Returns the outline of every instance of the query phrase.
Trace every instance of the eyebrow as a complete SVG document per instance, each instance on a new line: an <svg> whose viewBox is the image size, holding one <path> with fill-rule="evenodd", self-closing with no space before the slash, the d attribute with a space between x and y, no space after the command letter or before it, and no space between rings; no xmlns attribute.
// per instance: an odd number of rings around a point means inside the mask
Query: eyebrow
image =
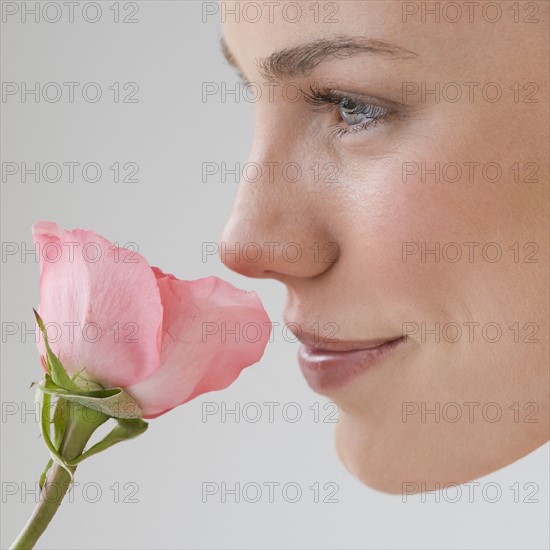
<svg viewBox="0 0 550 550"><path fill-rule="evenodd" d="M338 36L328 39L320 39L277 51L264 58L255 59L255 63L262 77L270 81L278 81L309 76L312 70L328 58L346 59L359 54L372 54L386 56L392 59L400 60L420 57L417 53L388 42L362 37ZM238 72L242 79L247 80L223 37L220 41L221 50L225 58Z"/></svg>

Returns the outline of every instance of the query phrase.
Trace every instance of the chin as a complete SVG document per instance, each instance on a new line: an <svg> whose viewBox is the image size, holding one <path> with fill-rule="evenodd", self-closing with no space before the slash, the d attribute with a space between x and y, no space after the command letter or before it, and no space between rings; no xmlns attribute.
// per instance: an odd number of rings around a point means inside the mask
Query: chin
<svg viewBox="0 0 550 550"><path fill-rule="evenodd" d="M336 448L339 459L351 475L370 488L385 493L397 495L411 495L448 488L472 481L509 465L546 443L548 439L548 427L538 425L533 431L513 434L495 440L487 433L480 432L474 433L459 432L444 426L421 433L407 434L403 432L402 427L389 424L384 426L372 426L361 417L341 411L335 437ZM512 445L513 436L518 436Z"/></svg>

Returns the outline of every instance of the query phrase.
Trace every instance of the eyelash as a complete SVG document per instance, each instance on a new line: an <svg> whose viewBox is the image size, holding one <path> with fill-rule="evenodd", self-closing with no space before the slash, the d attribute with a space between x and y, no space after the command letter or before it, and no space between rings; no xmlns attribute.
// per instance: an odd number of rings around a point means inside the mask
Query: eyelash
<svg viewBox="0 0 550 550"><path fill-rule="evenodd" d="M308 92L301 90L305 101L316 108L328 107L331 111L333 106L340 107L345 107L351 111L351 114L364 114L371 119L357 124L344 126L335 125L332 137L341 137L347 134L352 133L362 132L375 125L382 123L396 113L389 108L370 103L364 103L342 93L331 89L322 89L310 87Z"/></svg>

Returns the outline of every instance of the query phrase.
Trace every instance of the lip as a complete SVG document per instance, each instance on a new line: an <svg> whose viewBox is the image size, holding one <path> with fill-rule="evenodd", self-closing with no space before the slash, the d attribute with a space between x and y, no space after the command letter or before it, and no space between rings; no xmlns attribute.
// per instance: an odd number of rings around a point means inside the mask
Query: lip
<svg viewBox="0 0 550 550"><path fill-rule="evenodd" d="M301 332L301 333L294 333L298 340L307 347L317 350L324 350L338 352L342 352L360 350L368 350L377 348L390 341L400 339L399 335L391 337L381 338L369 340L343 340L333 339L328 336L322 337L308 333Z"/></svg>
<svg viewBox="0 0 550 550"><path fill-rule="evenodd" d="M298 337L302 343L298 351L298 361L303 374L307 382L314 391L321 394L337 389L347 384L384 361L388 356L407 339L402 336L397 336L367 341L354 341L326 340L321 342L310 334L303 334Z"/></svg>

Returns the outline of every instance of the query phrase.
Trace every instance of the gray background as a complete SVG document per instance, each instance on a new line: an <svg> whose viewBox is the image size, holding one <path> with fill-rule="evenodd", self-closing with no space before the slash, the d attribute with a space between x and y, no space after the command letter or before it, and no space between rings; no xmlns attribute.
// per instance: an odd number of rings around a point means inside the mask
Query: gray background
<svg viewBox="0 0 550 550"><path fill-rule="evenodd" d="M238 80L219 54L220 18L212 17L203 23L201 1L139 2L138 23L113 23L112 2L101 2L102 16L97 23L84 22L81 8L75 7L75 22L70 24L66 10L58 23L22 21L19 13L1 24L2 78L3 82L98 82L104 94L97 104L84 101L78 86L74 103L69 103L66 87L61 101L50 103L14 95L2 102L2 162L23 163L97 162L103 169L102 179L95 183L85 182L78 169L72 184L65 175L58 183L26 181L15 175L2 182L2 245L31 248L30 227L38 219L57 221L63 228L86 227L122 244L135 242L148 261L185 280L216 274L243 288L258 291L273 321L280 323L260 365L249 369L226 391L206 395L151 422L148 433L85 462L79 470L72 504L66 500L38 546L49 548L548 548L548 445L478 483L472 503L466 489L455 504L451 490L438 503L433 495L408 499L377 493L354 480L338 462L333 445L334 423L325 422L324 400L309 391L296 365L296 345L281 328L285 289L274 281L249 280L227 270L215 255L202 262L202 243L217 241L237 189L234 178L201 180L202 162L245 163L251 139L254 107L245 101L200 100L203 81L234 86ZM35 484L48 456L32 412L34 393L28 386L42 375L32 335L6 335L6 323L33 325L31 307L38 305L38 263L19 254L3 257L1 298L3 330L1 380L2 418L2 503L1 546L7 548L30 515L36 495ZM202 483L280 483L270 503L266 486L259 502L235 502L231 494L224 503L219 494L202 503ZM255 423L217 415L201 421L204 403L258 403L264 415ZM139 166L138 183L114 183L109 165L134 161ZM137 103L113 102L112 83L138 83ZM537 503L515 503L511 484L537 483ZM325 483L337 484L336 503L315 502L310 485L320 483L321 499L328 496ZM286 502L279 489L289 481L298 484L304 493L297 503ZM280 413L287 403L298 403L303 417L293 424ZM488 482L500 485L502 498L493 503L482 496L481 490ZM264 402L280 403L271 423ZM130 6L119 2L121 17L129 15ZM312 409L318 403L322 413L315 423ZM118 503L115 494L114 483L119 483ZM520 501L530 492L521 489ZM254 404L246 410L253 418Z"/></svg>

